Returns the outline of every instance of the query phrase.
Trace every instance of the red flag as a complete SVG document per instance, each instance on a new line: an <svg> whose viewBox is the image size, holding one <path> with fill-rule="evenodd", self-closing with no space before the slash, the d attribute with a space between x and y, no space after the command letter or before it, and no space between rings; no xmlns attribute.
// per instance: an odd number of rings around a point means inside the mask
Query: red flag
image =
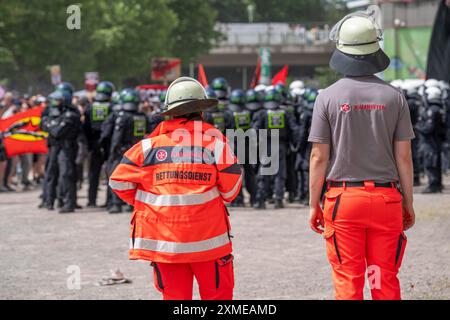
<svg viewBox="0 0 450 320"><path fill-rule="evenodd" d="M44 107L36 107L27 111L19 113L5 119L0 120L0 132L3 138L3 143L8 157L24 154L37 153L47 153L47 148L46 139L48 134L40 129L41 115Z"/></svg>
<svg viewBox="0 0 450 320"><path fill-rule="evenodd" d="M288 65L284 65L284 67L273 77L272 81L272 85L277 85L275 84L281 83L285 85L286 83L287 78L288 74Z"/></svg>
<svg viewBox="0 0 450 320"><path fill-rule="evenodd" d="M253 77L252 81L250 85L250 88L255 88L258 84L260 80L261 72L261 60L259 57L258 60L254 76Z"/></svg>
<svg viewBox="0 0 450 320"><path fill-rule="evenodd" d="M198 80L205 88L208 87L208 83L204 68L202 64L198 64Z"/></svg>

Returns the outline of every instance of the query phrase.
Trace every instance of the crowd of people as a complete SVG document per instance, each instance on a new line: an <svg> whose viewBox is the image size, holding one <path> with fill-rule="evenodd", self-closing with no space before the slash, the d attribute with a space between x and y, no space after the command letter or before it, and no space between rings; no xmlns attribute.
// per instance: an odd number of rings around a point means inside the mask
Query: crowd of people
<svg viewBox="0 0 450 320"><path fill-rule="evenodd" d="M41 95L16 97L10 92L6 93L0 103L0 117L5 118L34 107L45 106L41 121L41 128L48 133L48 154L27 154L8 158L3 149L0 153L0 192L23 190L42 185L42 201L39 207L54 210L56 205L62 214L83 207L77 200L77 195L86 177L88 184L86 207L103 207L111 213L133 210L108 189L105 203L99 204L96 200L100 183L109 177L122 158L124 152L155 129L165 118L159 114L164 110L165 92L149 94L129 87L118 92L111 82L104 81L97 85L95 96L75 96L72 85L65 82L58 85L55 91L47 97ZM307 142L315 100L320 90L306 86L302 80L294 80L288 87L280 83L274 86L259 85L250 90L232 89L225 78L215 78L205 90L209 98L218 99L219 103L203 113L203 120L211 124L225 134L228 129L254 130L265 129L269 138L271 130L278 130L280 140L276 152L279 158L279 168L276 173L269 175L260 173L265 165L249 162L249 140L242 146L234 145L236 155L241 147L245 147L245 159L239 159L244 169L244 188L249 196L249 202L245 204L243 192L230 204L239 208L249 204L257 209L266 209L266 202L273 203L275 208L283 208L284 201L308 204L308 175L311 144ZM420 185L422 176L426 175L427 186L422 192L429 193L442 192L442 176L449 167L450 116L448 116L449 86L446 82L430 79L426 81L416 80L397 80L390 83L404 92L410 108L411 118L417 137L413 141L414 185Z"/></svg>
<svg viewBox="0 0 450 320"><path fill-rule="evenodd" d="M438 193L443 191L442 175L449 169L450 143L450 88L448 82L429 79L425 81L418 80L400 80L392 81L392 85L402 90L405 95L409 105L412 124L415 131L416 139L412 140L412 151L414 167L414 185L417 186L421 184L421 176L426 175L427 179L427 186L421 191L424 193Z"/></svg>
<svg viewBox="0 0 450 320"><path fill-rule="evenodd" d="M45 154L26 154L15 157L7 158L2 141L2 134L0 131L0 193L21 190L29 190L34 186L42 183L44 176L45 158ZM24 112L36 107L42 106L45 102L45 97L41 95L30 96L28 95L18 96L10 92L6 92L2 99L0 99L0 119L5 119L19 112Z"/></svg>

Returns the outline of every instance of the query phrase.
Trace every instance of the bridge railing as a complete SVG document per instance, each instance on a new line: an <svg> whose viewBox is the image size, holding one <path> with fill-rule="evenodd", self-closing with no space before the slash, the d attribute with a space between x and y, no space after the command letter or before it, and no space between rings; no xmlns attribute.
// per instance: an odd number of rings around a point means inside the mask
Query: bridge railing
<svg viewBox="0 0 450 320"><path fill-rule="evenodd" d="M304 45L308 46L323 45L329 43L329 32L331 28L326 24L310 27L306 27L299 24L275 23L229 23L227 24L218 24L216 28L224 35L224 39L218 43L218 47L241 46L271 46L294 45Z"/></svg>

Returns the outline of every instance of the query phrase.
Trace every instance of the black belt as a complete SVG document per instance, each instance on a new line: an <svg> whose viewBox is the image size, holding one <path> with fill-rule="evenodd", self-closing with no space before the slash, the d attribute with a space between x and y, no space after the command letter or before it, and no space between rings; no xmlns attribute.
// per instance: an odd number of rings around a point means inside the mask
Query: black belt
<svg viewBox="0 0 450 320"><path fill-rule="evenodd" d="M344 187L344 183L345 183L345 187L364 187L365 185L364 181L351 181L347 182L339 181L329 181L328 183L328 187ZM381 183L375 182L374 185L375 187L390 188L396 188L397 186L397 182L391 182Z"/></svg>

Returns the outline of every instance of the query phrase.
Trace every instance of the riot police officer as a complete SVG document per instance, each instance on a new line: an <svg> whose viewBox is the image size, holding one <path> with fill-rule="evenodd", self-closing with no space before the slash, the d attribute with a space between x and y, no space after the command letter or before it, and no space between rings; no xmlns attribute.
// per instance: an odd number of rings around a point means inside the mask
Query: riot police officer
<svg viewBox="0 0 450 320"><path fill-rule="evenodd" d="M149 119L149 131L150 133L154 131L157 126L163 121L166 120L166 117L161 115L162 109L164 105L167 91L165 90L164 90L160 92L159 97L159 107L156 108L148 115Z"/></svg>
<svg viewBox="0 0 450 320"><path fill-rule="evenodd" d="M111 97L111 112L108 116L106 120L102 123L101 130L101 134L99 144L104 153L107 162L109 157L108 153L110 148L111 140L114 130L115 122L118 115L121 110L122 112L122 105L120 101L120 95L118 91L114 91ZM111 205L111 197L112 193L110 189L111 188L107 188L106 197L106 203L101 207L106 207L108 210ZM109 178L109 171L106 169L106 174L108 180ZM108 168L108 163L106 163L106 168Z"/></svg>
<svg viewBox="0 0 450 320"><path fill-rule="evenodd" d="M295 164L297 149L295 145L290 142L287 149L286 160L287 175L286 180L286 190L288 193L288 202L293 203L296 196L298 186L297 175L295 168ZM282 95L282 103L280 108L291 114L292 117L297 121L297 117L295 108L293 98L290 93L287 89L284 84L279 83L273 88L276 90Z"/></svg>
<svg viewBox="0 0 450 320"><path fill-rule="evenodd" d="M262 115L254 124L254 129L258 131L261 129L267 129L269 139L270 139L272 130L279 130L279 146L277 150L271 150L271 141L267 142L268 148L268 153L272 158L274 155L279 157L279 165L278 170L275 174L270 176L264 174L263 169L269 164L261 164L257 178L257 184L256 201L254 207L257 209L265 209L265 202L268 198L267 190L269 185L273 182L275 199L275 209L284 208L283 201L285 189L286 173L286 156L288 144L292 141L296 139L298 129L294 118L291 114L280 108L282 101L282 95L276 90L272 88L266 91L264 106L265 111Z"/></svg>
<svg viewBox="0 0 450 320"><path fill-rule="evenodd" d="M253 119L254 114L262 110L262 102L263 102L258 95L258 94L255 89L250 89L246 91L246 95L245 100L246 100L245 107L251 114L251 118Z"/></svg>
<svg viewBox="0 0 450 320"><path fill-rule="evenodd" d="M302 102L302 106L298 106L299 120L299 126L298 149L295 165L298 177L298 195L300 203L307 205L309 200L309 165L311 150L311 145L308 141L309 132L311 127L313 108L317 95L317 90L311 88L307 88L304 93Z"/></svg>
<svg viewBox="0 0 450 320"><path fill-rule="evenodd" d="M135 89L123 89L120 95L120 99L122 107L117 116L115 122L114 131L112 136L107 165L108 176L110 176L116 167L120 162L124 153L131 147L141 140L149 130L149 121L145 114L139 112L139 95ZM122 201L116 194L112 193L111 200L111 205L109 209L109 213L118 213L122 212Z"/></svg>
<svg viewBox="0 0 450 320"><path fill-rule="evenodd" d="M448 82L440 80L442 81L439 81L440 87L442 91L442 97L445 113L446 133L446 137L443 146L443 169L445 174L450 168L450 86Z"/></svg>
<svg viewBox="0 0 450 320"><path fill-rule="evenodd" d="M252 113L246 109L246 95L244 91L240 89L236 89L231 92L228 108L233 117L233 129L245 131L251 129L251 125ZM250 145L256 143L256 138L254 142L250 141L251 138L246 138L244 145L239 144L235 140L234 147L235 153L244 169L244 179L245 187L250 196L250 203L253 207L254 202L255 184L255 174L253 166L250 162ZM244 201L243 194L241 189L238 195L231 204L231 206L244 207ZM240 152L239 148L244 148L244 153ZM239 156L244 157L243 159L239 159Z"/></svg>
<svg viewBox="0 0 450 320"><path fill-rule="evenodd" d="M101 145L100 143L102 128L103 124L110 114L112 109L111 102L111 98L114 91L114 87L112 83L107 81L101 81L96 88L96 94L94 98L94 102L87 109L85 121L83 126L88 143L88 148L90 152L89 174L88 178L89 182L88 199L87 207L95 207L96 205L97 194L101 169L104 162L107 156L105 153L105 145ZM106 139L101 142L105 143Z"/></svg>
<svg viewBox="0 0 450 320"><path fill-rule="evenodd" d="M207 97L211 99L217 99L219 100L219 103L209 108L203 113L204 117L204 121L212 125L224 134L226 133L225 130L233 127L233 118L230 112L226 109L227 103L228 105L227 95L224 95L224 91L222 89L218 90L214 90L212 87L206 88ZM222 99L218 99L216 92L217 94L218 91ZM216 87L220 87L217 84Z"/></svg>
<svg viewBox="0 0 450 320"><path fill-rule="evenodd" d="M411 120L413 127L417 125L422 104L422 100L419 94L416 86L410 85L404 85L403 88L408 105L410 113ZM411 141L412 157L413 161L414 173L414 186L420 186L420 179L421 167L419 147L419 139L416 138ZM419 137L416 130L414 129L415 135L417 137Z"/></svg>
<svg viewBox="0 0 450 320"><path fill-rule="evenodd" d="M122 105L120 99L120 94L117 92L113 92L111 99L111 111L105 121L103 121L101 128L101 133L99 141L99 145L101 145L104 150L109 150L111 140L114 130L115 121L120 111L122 111Z"/></svg>
<svg viewBox="0 0 450 320"><path fill-rule="evenodd" d="M61 91L55 91L49 96L50 106L48 113L42 120L42 128L49 133L49 154L44 185L45 191L45 198L47 209L52 210L56 196L56 191L58 183L60 183L63 205L59 212L64 213L74 212L76 205L76 165L75 161L77 153L77 138L81 127L80 114L78 110L71 104L72 96L67 90L61 89Z"/></svg>
<svg viewBox="0 0 450 320"><path fill-rule="evenodd" d="M441 91L438 87L430 87L425 90L424 94L426 101L425 108L422 109L417 123L415 127L421 138L421 143L420 148L423 155L424 167L428 180L428 185L421 193L437 193L442 191L442 176L441 159L442 145L445 135L444 110L442 102Z"/></svg>
<svg viewBox="0 0 450 320"><path fill-rule="evenodd" d="M222 77L219 77L212 80L210 87L214 92L220 104L226 105L227 104L230 88L230 87L226 79Z"/></svg>
<svg viewBox="0 0 450 320"><path fill-rule="evenodd" d="M47 140L47 144L49 149L49 155L46 160L45 168L46 172L49 165L53 166L48 170L51 172L50 176L55 182L55 193L48 194L48 191L52 191L54 189L46 187L45 180L42 197L43 202L39 206L40 208L45 207L49 210L53 210L55 198L57 199L57 208L63 208L63 188L62 181L58 182L59 175L57 158L57 152L58 148L53 149L54 154L50 156L50 148L53 140L50 136ZM60 115L60 111L56 108L52 108L50 101L49 103L43 111L41 117L41 127L44 131L48 132L46 125L48 121ZM73 86L67 82L62 82L56 86L55 90L61 92L65 95L67 101L71 105L74 90ZM50 159L55 159L51 163ZM52 200L47 201L48 197Z"/></svg>

